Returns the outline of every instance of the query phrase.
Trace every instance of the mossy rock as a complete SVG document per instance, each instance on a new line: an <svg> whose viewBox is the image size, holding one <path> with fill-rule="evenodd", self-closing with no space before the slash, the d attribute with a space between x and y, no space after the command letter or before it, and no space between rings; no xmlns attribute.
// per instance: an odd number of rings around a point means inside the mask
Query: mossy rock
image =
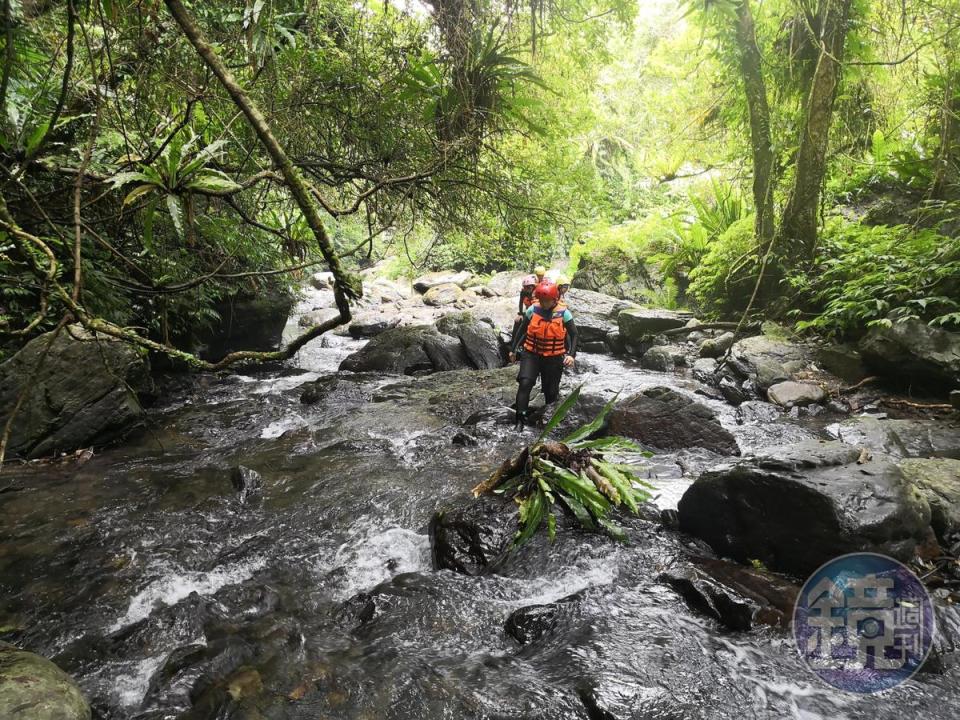
<svg viewBox="0 0 960 720"><path fill-rule="evenodd" d="M50 661L38 655L21 650L12 645L0 641L0 718L7 720L90 720L92 710L73 679Z"/></svg>

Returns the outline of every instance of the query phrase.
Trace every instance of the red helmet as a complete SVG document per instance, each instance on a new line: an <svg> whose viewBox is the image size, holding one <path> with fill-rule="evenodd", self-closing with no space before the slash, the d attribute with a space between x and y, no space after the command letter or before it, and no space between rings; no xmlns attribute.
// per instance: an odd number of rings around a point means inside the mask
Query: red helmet
<svg viewBox="0 0 960 720"><path fill-rule="evenodd" d="M543 280L535 289L534 294L539 299L543 299L548 298L558 300L559 298L559 289L557 285L551 281Z"/></svg>

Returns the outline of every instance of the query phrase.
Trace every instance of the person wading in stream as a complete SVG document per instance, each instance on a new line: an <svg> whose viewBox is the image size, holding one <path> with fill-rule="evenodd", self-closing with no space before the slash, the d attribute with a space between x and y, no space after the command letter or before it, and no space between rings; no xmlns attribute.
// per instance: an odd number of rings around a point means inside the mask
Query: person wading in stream
<svg viewBox="0 0 960 720"><path fill-rule="evenodd" d="M566 295L570 288L570 280L566 275L561 274L556 278L556 283L558 287L559 293L558 308L566 309L568 305L566 299Z"/></svg>
<svg viewBox="0 0 960 720"><path fill-rule="evenodd" d="M516 401L516 426L519 431L526 423L531 392L539 376L544 397L547 404L557 400L564 367L571 367L574 363L577 341L577 331L572 315L568 309L558 307L559 291L557 284L544 280L534 290L538 303L527 309L522 322L514 338L510 354L511 363L520 358L520 368L517 380L519 385Z"/></svg>

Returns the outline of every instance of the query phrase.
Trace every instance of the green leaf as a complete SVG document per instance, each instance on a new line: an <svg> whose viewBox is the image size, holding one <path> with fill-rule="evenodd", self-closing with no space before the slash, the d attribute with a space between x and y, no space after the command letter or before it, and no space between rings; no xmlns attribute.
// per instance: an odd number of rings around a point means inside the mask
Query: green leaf
<svg viewBox="0 0 960 720"><path fill-rule="evenodd" d="M585 439L597 431L602 427L607 416L612 409L619 395L619 391L605 405L598 414L592 421L571 433L561 441L569 445Z"/></svg>
<svg viewBox="0 0 960 720"><path fill-rule="evenodd" d="M546 436L550 432L560 424L576 403L579 397L583 385L580 385L559 405L544 428L537 439L537 443L541 442Z"/></svg>
<svg viewBox="0 0 960 720"><path fill-rule="evenodd" d="M133 203L140 197L157 189L156 185L150 184L142 184L130 191L124 199L122 204L125 206Z"/></svg>
<svg viewBox="0 0 960 720"><path fill-rule="evenodd" d="M143 230L143 243L144 247L148 252L155 253L153 239L153 229L157 206L159 199L159 195L154 195L149 202L145 210Z"/></svg>
<svg viewBox="0 0 960 720"><path fill-rule="evenodd" d="M611 521L604 518L598 518L598 524L613 538L621 542L626 544L628 540L626 533L620 526Z"/></svg>
<svg viewBox="0 0 960 720"><path fill-rule="evenodd" d="M166 202L169 214L176 230L181 239L185 237L181 205L178 197L171 194L166 196Z"/></svg>
<svg viewBox="0 0 960 720"><path fill-rule="evenodd" d="M130 171L119 173L109 178L107 182L115 189L119 188L128 183L135 181L146 183L156 184L153 179L143 172Z"/></svg>
<svg viewBox="0 0 960 720"><path fill-rule="evenodd" d="M209 170L197 175L193 180L186 184L186 188L202 192L221 193L229 193L236 192L242 189L241 186L222 173Z"/></svg>

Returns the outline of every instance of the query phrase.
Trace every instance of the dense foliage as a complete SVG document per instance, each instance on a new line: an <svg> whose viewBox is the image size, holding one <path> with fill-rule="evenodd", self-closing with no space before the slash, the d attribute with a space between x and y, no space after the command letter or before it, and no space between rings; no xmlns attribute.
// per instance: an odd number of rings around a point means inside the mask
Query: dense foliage
<svg viewBox="0 0 960 720"><path fill-rule="evenodd" d="M184 3L197 27L251 98L311 191L336 254L353 268L389 257L396 274L451 267L486 273L569 256L570 270L610 276L611 287L628 294L638 272L662 289L642 295L650 303L697 306L705 315L737 317L745 311L796 319L802 328L844 334L861 332L867 323L912 316L957 328L956 236L960 221L960 70L955 51L960 30L960 3L844 0L660 0L606 3L560 0L545 4L433 2L427 5L329 0L234 0ZM225 298L289 285L321 259L308 222L250 123L170 15L170 0L73 0L61 3L12 1L3 5L0 141L0 327L8 350L80 310L164 344L181 344L198 325L217 321L216 304Z"/></svg>

